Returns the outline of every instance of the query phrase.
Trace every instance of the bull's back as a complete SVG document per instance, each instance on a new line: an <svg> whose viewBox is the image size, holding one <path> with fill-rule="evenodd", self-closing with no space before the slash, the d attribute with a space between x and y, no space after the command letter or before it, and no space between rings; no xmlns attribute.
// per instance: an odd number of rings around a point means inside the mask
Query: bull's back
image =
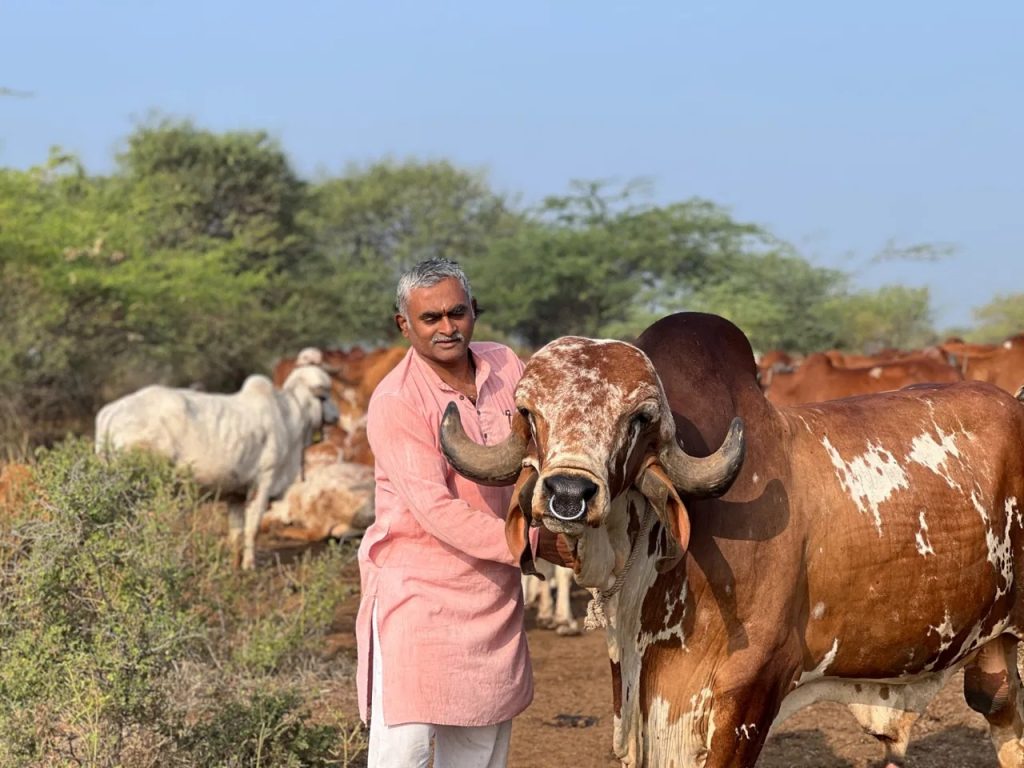
<svg viewBox="0 0 1024 768"><path fill-rule="evenodd" d="M1024 498L1024 408L994 387L972 383L930 386L784 411L793 428L791 502L806 536L806 646L821 654L834 649L829 675L874 678L917 674L959 658L1008 623L1016 612L1017 555L1023 546L1020 503Z"/></svg>

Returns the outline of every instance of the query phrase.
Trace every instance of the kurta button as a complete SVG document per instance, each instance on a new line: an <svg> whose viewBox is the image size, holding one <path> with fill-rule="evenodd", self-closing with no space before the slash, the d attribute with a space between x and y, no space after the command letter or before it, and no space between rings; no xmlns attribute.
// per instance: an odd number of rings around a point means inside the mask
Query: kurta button
<svg viewBox="0 0 1024 768"><path fill-rule="evenodd" d="M465 400L465 396L461 395L460 396L460 400Z"/></svg>

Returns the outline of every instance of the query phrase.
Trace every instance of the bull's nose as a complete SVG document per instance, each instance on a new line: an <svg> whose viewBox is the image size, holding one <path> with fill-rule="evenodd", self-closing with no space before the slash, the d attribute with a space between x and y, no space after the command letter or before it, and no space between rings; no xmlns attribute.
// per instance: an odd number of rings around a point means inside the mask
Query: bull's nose
<svg viewBox="0 0 1024 768"><path fill-rule="evenodd" d="M548 498L548 510L556 518L567 521L574 521L582 519L586 513L587 503L594 497L598 490L598 486L587 478L571 475L553 475L544 479L543 486Z"/></svg>

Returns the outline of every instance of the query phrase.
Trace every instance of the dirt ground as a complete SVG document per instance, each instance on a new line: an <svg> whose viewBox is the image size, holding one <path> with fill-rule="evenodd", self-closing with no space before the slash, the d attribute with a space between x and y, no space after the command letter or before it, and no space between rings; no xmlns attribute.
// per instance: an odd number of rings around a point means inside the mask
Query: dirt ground
<svg viewBox="0 0 1024 768"><path fill-rule="evenodd" d="M566 638L536 627L528 615L528 633L535 674L535 701L514 723L509 768L619 768L611 751L612 723L610 670L602 631ZM880 768L883 749L874 739L864 734L845 707L823 702L798 712L772 735L759 761L758 768ZM999 768L982 717L967 708L962 695L962 673L954 676L917 723L907 762L908 768ZM342 660L355 661L354 620L358 599L357 593L338 612L330 641L330 652ZM573 599L576 616L584 615L588 595L579 589ZM343 576L358 581L354 565ZM355 690L347 704L355 715Z"/></svg>

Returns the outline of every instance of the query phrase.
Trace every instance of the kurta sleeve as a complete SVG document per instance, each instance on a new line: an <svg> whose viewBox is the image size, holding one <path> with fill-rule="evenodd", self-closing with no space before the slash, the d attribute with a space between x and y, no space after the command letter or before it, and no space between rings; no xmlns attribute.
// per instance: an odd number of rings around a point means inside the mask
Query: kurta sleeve
<svg viewBox="0 0 1024 768"><path fill-rule="evenodd" d="M376 461L423 529L445 544L474 558L517 566L507 546L503 520L487 510L481 510L453 496L446 482L447 463L436 444L433 432L427 419L399 397L384 395L371 401L367 422L368 439Z"/></svg>

